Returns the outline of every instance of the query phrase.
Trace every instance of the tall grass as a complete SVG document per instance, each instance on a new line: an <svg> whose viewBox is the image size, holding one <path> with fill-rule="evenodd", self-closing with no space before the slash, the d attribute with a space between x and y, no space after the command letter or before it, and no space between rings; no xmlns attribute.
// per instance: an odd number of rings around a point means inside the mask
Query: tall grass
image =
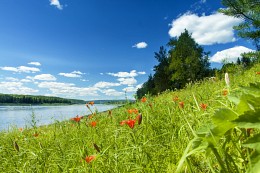
<svg viewBox="0 0 260 173"><path fill-rule="evenodd" d="M214 123L212 119L218 109L226 109L235 110L237 106L228 99L230 93L236 93L237 97L241 95L239 85L247 86L253 82L260 82L260 75L255 75L260 68L259 64L247 71L233 74L229 74L230 82L230 88L227 87L224 80L220 79L212 80L206 79L200 82L192 84L188 84L186 88L178 91L167 91L155 97L146 96L147 100L138 101L134 104L127 104L122 107L104 113L100 113L95 110L95 106L88 105L93 112L92 116L62 122L57 122L51 125L25 129L21 130L15 128L7 132L5 131L0 132L0 172L103 172L174 172L178 169L181 172L222 172L228 170L224 157L226 151L236 159L239 151L241 156L249 157L250 151L242 148L240 138L234 138L235 145L228 147L229 151L218 150L217 145L208 150L198 138L200 134L205 134L202 129L210 129ZM234 160L235 164L231 166L230 170L241 172L246 172L249 162L245 157L240 166L236 165L241 160ZM136 116L142 114L142 121L140 125L137 124ZM132 129L127 123L129 119L135 121L135 125ZM241 131L232 129L232 134L239 135ZM218 142L222 147L223 138L220 137ZM128 111L128 110L137 108L138 112ZM255 135L259 131L254 131ZM121 122L125 119L125 123ZM244 162L246 159L248 163Z"/></svg>

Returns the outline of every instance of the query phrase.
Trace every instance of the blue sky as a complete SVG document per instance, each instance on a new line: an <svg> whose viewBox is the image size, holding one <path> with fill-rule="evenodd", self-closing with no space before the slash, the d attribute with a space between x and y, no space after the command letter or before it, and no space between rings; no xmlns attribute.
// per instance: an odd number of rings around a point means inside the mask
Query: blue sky
<svg viewBox="0 0 260 173"><path fill-rule="evenodd" d="M211 52L210 56L213 67L217 67L222 60L235 61L240 53L255 50L251 43L238 37L232 27L238 24L243 20L225 16L216 11L220 8L224 8L219 1L201 0L187 0L183 1L171 0L64 0L42 0L38 1L32 0L21 1L17 0L2 0L0 6L0 93L23 94L55 96L87 100L106 99L124 99L126 94L128 98L132 98L136 91L147 79L149 74L153 74L153 66L157 64L154 53L158 51L160 46L165 46L171 37L178 37L185 28L191 33L196 42L203 46L204 50Z"/></svg>

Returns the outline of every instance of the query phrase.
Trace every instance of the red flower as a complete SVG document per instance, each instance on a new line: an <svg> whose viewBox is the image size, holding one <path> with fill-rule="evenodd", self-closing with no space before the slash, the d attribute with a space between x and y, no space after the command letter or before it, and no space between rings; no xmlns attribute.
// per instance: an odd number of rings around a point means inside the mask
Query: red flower
<svg viewBox="0 0 260 173"><path fill-rule="evenodd" d="M146 102L147 100L147 98L146 97L142 97L141 102Z"/></svg>
<svg viewBox="0 0 260 173"><path fill-rule="evenodd" d="M138 109L133 109L132 111L136 114L138 114Z"/></svg>
<svg viewBox="0 0 260 173"><path fill-rule="evenodd" d="M179 102L179 104L180 108L184 108L184 102Z"/></svg>
<svg viewBox="0 0 260 173"><path fill-rule="evenodd" d="M125 122L127 123L129 127L133 129L135 124L135 120L129 120Z"/></svg>
<svg viewBox="0 0 260 173"><path fill-rule="evenodd" d="M78 115L75 117L70 119L76 122L80 122L80 120L84 117L82 116L79 117Z"/></svg>
<svg viewBox="0 0 260 173"><path fill-rule="evenodd" d="M203 103L201 103L200 106L203 110L207 110L206 109L208 105Z"/></svg>
<svg viewBox="0 0 260 173"><path fill-rule="evenodd" d="M96 123L98 122L94 121L92 123L91 121L91 126L94 127L98 124Z"/></svg>
<svg viewBox="0 0 260 173"><path fill-rule="evenodd" d="M225 88L222 92L222 95L225 96L228 94L228 90L226 89Z"/></svg>
<svg viewBox="0 0 260 173"><path fill-rule="evenodd" d="M90 104L92 107L94 105L94 101L89 102L87 103Z"/></svg>
<svg viewBox="0 0 260 173"><path fill-rule="evenodd" d="M92 155L90 156L86 156L85 160L86 160L87 163L89 163L93 161L94 159L95 161L96 156Z"/></svg>
<svg viewBox="0 0 260 173"><path fill-rule="evenodd" d="M179 100L178 96L175 96L173 99L174 103L175 102Z"/></svg>
<svg viewBox="0 0 260 173"><path fill-rule="evenodd" d="M128 113L131 114L133 113L133 109L128 109Z"/></svg>
<svg viewBox="0 0 260 173"><path fill-rule="evenodd" d="M120 124L121 126L125 125L127 121L125 120L121 121Z"/></svg>

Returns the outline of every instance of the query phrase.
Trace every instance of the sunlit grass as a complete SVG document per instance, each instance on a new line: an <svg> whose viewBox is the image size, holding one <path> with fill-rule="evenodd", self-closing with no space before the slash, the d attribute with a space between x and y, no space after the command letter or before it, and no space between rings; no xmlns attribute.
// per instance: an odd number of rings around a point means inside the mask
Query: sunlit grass
<svg viewBox="0 0 260 173"><path fill-rule="evenodd" d="M127 104L122 107L101 113L96 112L95 106L91 103L86 105L86 113L89 108L92 112L92 116L76 117L67 121L54 123L53 125L37 127L35 123L33 128L29 128L21 129L15 128L7 132L4 131L0 132L0 172L114 172L175 172L185 150L190 141L194 138L197 130L206 124L210 126L210 120L216 109L221 108L233 108L234 106L226 97L231 93L240 93L238 86L241 85L245 86L250 83L260 81L260 75L256 73L260 70L260 65L257 65L248 71L237 74L229 74L230 87L227 87L225 81L219 79L213 80L209 79L193 84L188 84L186 88L178 91L167 91L155 97L147 96L133 104ZM207 160L203 154L197 154L185 161L188 162L183 169L189 172L219 172L219 166L214 166L216 159L211 153L208 157L212 160ZM209 162L214 164L209 168ZM32 116L32 122L35 122Z"/></svg>

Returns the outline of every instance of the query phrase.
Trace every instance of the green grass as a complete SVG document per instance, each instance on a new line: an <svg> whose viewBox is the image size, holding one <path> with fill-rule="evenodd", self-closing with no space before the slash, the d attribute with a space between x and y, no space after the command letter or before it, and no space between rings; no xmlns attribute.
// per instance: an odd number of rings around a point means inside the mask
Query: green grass
<svg viewBox="0 0 260 173"><path fill-rule="evenodd" d="M22 172L26 173L35 172L115 172L121 173L126 172L175 172L178 167L180 172L221 172L221 164L215 154L204 148L203 150L193 150L187 146L195 144L189 141L196 139L198 129L204 126L209 126L213 125L212 118L217 110L222 108L236 110L236 106L229 101L227 96L223 96L223 89L228 89L229 94L241 95L240 85L247 86L253 82L260 82L260 75L256 75L256 71L260 71L260 65L257 65L247 71L239 71L235 74L230 74L231 87L227 88L225 82L219 79L216 81L205 79L205 80L194 84L190 84L184 89L177 91L167 91L155 97L151 97L147 96L147 101L143 102L139 101L134 104L126 104L125 106L112 110L111 117L108 112L98 113L91 119L85 117L78 123L73 121L57 122L52 125L25 129L22 132L15 128L7 132L0 132L0 172ZM247 160L241 156L248 157L251 150L240 148L244 155L238 156L236 146L229 147L229 152L215 146L214 147L222 158L226 152L237 160L235 160L239 172L245 172L248 167ZM136 118L137 114L129 114L128 109L137 109L142 115L142 121L139 126L136 121L134 128L131 128L127 125L120 126L120 121ZM85 160L86 156L90 156L95 154L95 159L88 164ZM223 144L226 138L220 138L218 144L227 148L227 145ZM203 102L207 107L204 111L200 106ZM95 127L90 126L93 121L98 122ZM184 102L184 108L180 107L179 102ZM243 142L244 139L239 140L235 143ZM173 100L177 96L179 100L175 101ZM190 152L191 156L184 155ZM95 108L90 106L91 110L95 110ZM39 134L36 138L33 134ZM237 163L241 163L241 168ZM257 129L254 133L258 133Z"/></svg>

